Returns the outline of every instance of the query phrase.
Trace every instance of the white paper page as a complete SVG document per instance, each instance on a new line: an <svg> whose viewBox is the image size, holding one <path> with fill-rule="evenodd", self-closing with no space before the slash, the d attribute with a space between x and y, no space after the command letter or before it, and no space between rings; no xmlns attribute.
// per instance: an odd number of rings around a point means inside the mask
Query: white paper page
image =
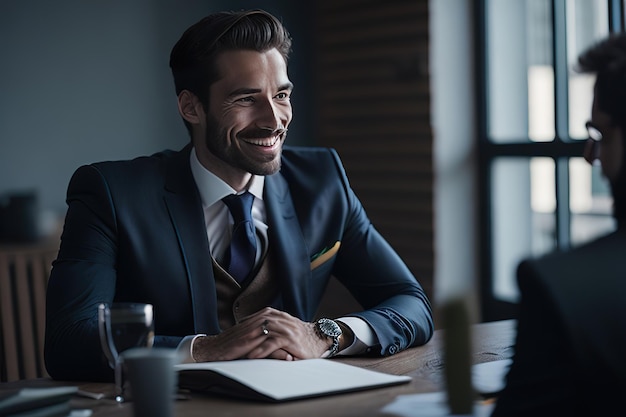
<svg viewBox="0 0 626 417"><path fill-rule="evenodd" d="M407 382L412 379L407 376L398 376L373 371L326 359L314 359L294 361L289 361L265 359L245 360L186 364L177 365L177 370L192 369L207 369L216 371L248 386L257 391L277 400L309 396L341 391Z"/></svg>

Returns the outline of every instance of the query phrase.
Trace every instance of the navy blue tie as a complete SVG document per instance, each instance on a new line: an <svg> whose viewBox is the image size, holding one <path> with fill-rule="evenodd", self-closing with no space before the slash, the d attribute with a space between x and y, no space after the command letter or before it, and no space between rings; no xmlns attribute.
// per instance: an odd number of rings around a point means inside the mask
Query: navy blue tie
<svg viewBox="0 0 626 417"><path fill-rule="evenodd" d="M251 213L254 196L247 191L239 195L229 195L221 200L227 205L234 220L232 236L230 246L226 259L227 270L239 283L243 283L247 279L254 267L256 255L256 238L255 229Z"/></svg>

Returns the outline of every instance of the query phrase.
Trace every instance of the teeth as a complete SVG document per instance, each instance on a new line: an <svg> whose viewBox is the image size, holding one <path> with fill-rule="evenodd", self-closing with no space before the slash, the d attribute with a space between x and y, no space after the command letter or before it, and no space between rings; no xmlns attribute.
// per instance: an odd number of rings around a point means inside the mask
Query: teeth
<svg viewBox="0 0 626 417"><path fill-rule="evenodd" d="M269 147L274 145L279 139L278 137L271 137L273 138L255 139L247 139L246 142L252 144L260 146L265 146Z"/></svg>

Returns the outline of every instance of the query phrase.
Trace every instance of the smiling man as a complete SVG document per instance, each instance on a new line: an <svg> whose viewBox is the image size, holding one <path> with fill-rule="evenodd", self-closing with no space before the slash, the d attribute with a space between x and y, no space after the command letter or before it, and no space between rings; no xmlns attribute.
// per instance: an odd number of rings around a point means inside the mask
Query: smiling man
<svg viewBox="0 0 626 417"><path fill-rule="evenodd" d="M155 345L176 348L190 361L203 361L266 358L289 360L359 354L389 355L427 342L433 333L432 309L423 289L393 249L374 228L350 185L337 153L333 149L312 147L284 147L292 114L290 99L293 87L286 69L292 42L287 31L275 17L261 10L213 13L190 27L174 47L170 59L180 114L192 140L181 152L166 151L128 161L102 162L78 168L70 182L67 196L68 210L60 249L51 273L48 290L45 359L48 372L53 378L69 380L111 380L112 374L101 351L97 327L98 304L128 301L153 304L155 314ZM364 308L335 319L314 317L330 277L336 275Z"/></svg>

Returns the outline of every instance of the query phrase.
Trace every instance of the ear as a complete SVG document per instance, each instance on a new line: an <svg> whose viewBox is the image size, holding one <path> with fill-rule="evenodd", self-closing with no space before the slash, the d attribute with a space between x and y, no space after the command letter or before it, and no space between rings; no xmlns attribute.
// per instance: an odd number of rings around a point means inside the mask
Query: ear
<svg viewBox="0 0 626 417"><path fill-rule="evenodd" d="M200 124L205 118L205 112L202 104L196 95L187 90L182 90L178 96L178 110L183 119L192 124Z"/></svg>

